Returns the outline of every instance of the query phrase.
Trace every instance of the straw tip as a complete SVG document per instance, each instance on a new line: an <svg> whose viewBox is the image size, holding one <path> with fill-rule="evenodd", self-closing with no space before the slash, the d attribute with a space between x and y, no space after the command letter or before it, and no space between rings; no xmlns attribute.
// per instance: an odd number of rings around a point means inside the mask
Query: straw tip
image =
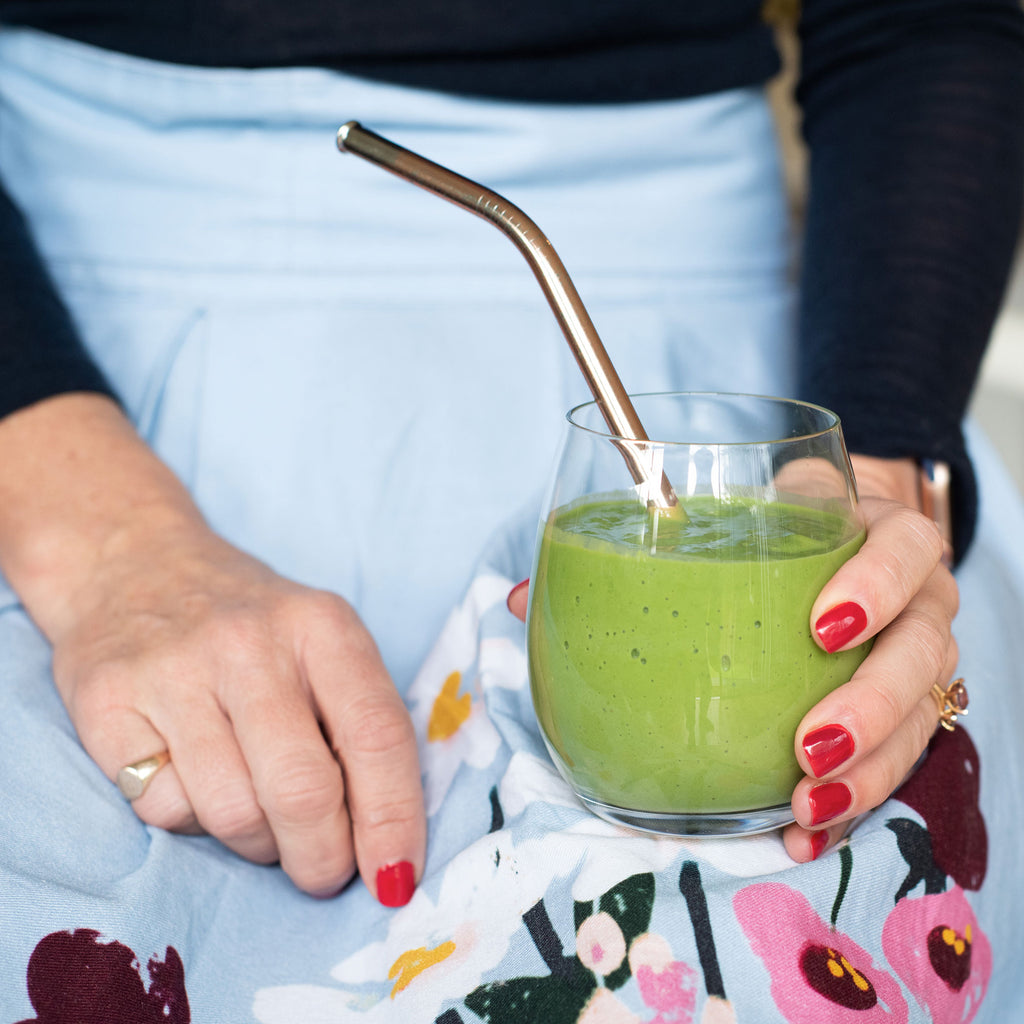
<svg viewBox="0 0 1024 1024"><path fill-rule="evenodd" d="M338 130L336 138L338 149L342 151L346 150L346 145L350 132L361 127L358 121L352 120L342 125Z"/></svg>
<svg viewBox="0 0 1024 1024"><path fill-rule="evenodd" d="M688 523L688 517L682 503L677 499L670 504L663 504L651 503L652 513L661 519L671 519L683 524Z"/></svg>

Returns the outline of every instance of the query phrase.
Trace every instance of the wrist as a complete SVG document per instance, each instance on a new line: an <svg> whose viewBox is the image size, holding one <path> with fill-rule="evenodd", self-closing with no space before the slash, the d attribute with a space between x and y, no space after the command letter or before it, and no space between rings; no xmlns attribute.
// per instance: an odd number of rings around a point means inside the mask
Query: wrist
<svg viewBox="0 0 1024 1024"><path fill-rule="evenodd" d="M67 394L49 398L3 418L0 427L0 568L37 624L51 640L74 614L74 608L105 561L117 553L203 521L184 487L146 445L114 402L96 394Z"/></svg>

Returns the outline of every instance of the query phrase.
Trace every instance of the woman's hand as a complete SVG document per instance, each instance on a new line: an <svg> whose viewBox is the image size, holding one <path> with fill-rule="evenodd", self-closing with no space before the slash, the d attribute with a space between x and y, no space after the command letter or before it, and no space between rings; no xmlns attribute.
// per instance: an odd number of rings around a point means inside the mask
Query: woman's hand
<svg viewBox="0 0 1024 1024"><path fill-rule="evenodd" d="M829 581L812 607L811 623L819 645L830 651L849 649L874 635L873 649L849 682L820 701L805 717L797 730L796 754L806 776L796 787L791 805L797 822L784 831L785 846L794 860L804 862L819 856L842 837L850 820L884 802L911 770L936 728L939 714L930 688L937 683L945 690L955 671L959 652L950 628L958 607L958 587L945 563L943 542L936 525L918 512L917 467L912 461L854 457L854 466L868 530L864 546Z"/></svg>
<svg viewBox="0 0 1024 1024"><path fill-rule="evenodd" d="M913 461L853 457L863 511L867 522L867 538L860 551L835 574L815 601L811 614L812 629L820 646L831 651L847 649L875 636L873 648L851 680L820 701L803 719L796 735L796 755L807 776L797 784L791 804L796 821L782 833L787 851L794 860L804 862L819 856L842 837L851 819L883 803L912 769L938 725L938 712L931 688L936 682L945 690L957 666L958 650L950 628L958 607L958 587L945 563L943 542L936 525L918 512L918 469ZM511 591L507 606L519 618L526 619L528 580Z"/></svg>
<svg viewBox="0 0 1024 1024"><path fill-rule="evenodd" d="M210 532L182 487L142 443L113 404L97 396L74 395L48 400L0 422L0 456L11 455L0 483L0 565L53 645L55 681L84 746L112 781L123 766L165 749L171 757L133 806L144 822L177 831L207 831L249 860L280 863L299 888L324 897L339 891L358 869L371 892L388 905L406 903L422 870L426 828L412 723L368 633L351 607L338 596L293 584Z"/></svg>

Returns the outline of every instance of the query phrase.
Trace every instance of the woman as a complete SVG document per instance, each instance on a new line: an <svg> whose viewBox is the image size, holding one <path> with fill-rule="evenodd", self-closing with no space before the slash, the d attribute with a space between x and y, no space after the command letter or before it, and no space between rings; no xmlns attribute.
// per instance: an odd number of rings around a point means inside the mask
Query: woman
<svg viewBox="0 0 1024 1024"><path fill-rule="evenodd" d="M823 647L839 650L882 632L862 672L810 713L796 736L803 770L785 848L798 863L819 858L860 815L883 802L918 759L937 722L932 687L950 682L959 658L949 627L958 599L937 532L917 513L919 458L953 464L957 554L966 552L973 527L973 478L959 423L1003 285L1016 233L1019 172L1020 20L1015 4L931 5L927 15L822 0L805 6L802 98L813 166L796 347L791 343L786 226L768 120L757 86L776 66L753 4L688 6L685 11L523 12L512 27L470 10L458 18L404 8L395 22L269 4L242 22L214 8L209 26L157 10L121 19L98 4L88 19L58 5L0 4L3 33L4 180L25 221L9 208L12 380L1 430L0 567L53 652L53 677L81 742L107 778L159 751L171 753L131 807L149 825L210 833L249 861L279 862L301 890L331 896L358 871L381 904L405 904L424 875L427 832L413 729L402 699L497 523L531 523L561 414L584 394L564 345L515 253L463 215L335 154L323 139L351 117L510 196L547 230L582 291L630 390L709 389L797 392L841 413L870 523L869 544L821 594L811 614ZM151 896L168 865L201 855L206 879L243 878L258 922L287 919L305 935L330 919L209 845L157 834L168 860L127 842L114 868L105 843L86 855L79 892L143 870ZM19 693L45 700L47 645L12 608L10 666ZM264 938L233 992L215 992L192 963L189 995L226 1006L266 981ZM435 880L457 846L449 806L431 811ZM143 840L109 786L100 801L113 826ZM504 570L513 581L529 572L528 544L514 545ZM195 916L192 891L172 898L178 927ZM19 232L29 234L57 288L51 292ZM43 742L30 728L19 737L19 765ZM64 814L59 825L75 837L91 831ZM103 782L84 759L74 763L93 787ZM8 867L40 856L32 841ZM333 964L346 946L331 942L321 955ZM357 921L362 890L345 891Z"/></svg>

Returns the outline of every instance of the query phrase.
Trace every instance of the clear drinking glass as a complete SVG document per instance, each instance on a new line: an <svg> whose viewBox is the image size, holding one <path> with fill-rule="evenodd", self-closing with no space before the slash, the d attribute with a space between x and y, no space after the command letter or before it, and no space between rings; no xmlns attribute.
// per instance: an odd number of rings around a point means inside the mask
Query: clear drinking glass
<svg viewBox="0 0 1024 1024"><path fill-rule="evenodd" d="M852 471L837 416L823 408L795 401L751 395L680 393L632 397L651 442L637 443L608 433L595 402L571 410L538 541L528 612L528 657L533 701L546 743L558 769L583 802L601 817L644 830L677 835L737 835L765 831L792 820L790 796L801 775L794 752L795 731L802 717L822 696L849 679L869 648L827 655L812 640L810 610L822 586L865 539ZM622 449L642 459L656 479L663 470L679 500L674 509L659 509L645 499L643 485L633 485Z"/></svg>

